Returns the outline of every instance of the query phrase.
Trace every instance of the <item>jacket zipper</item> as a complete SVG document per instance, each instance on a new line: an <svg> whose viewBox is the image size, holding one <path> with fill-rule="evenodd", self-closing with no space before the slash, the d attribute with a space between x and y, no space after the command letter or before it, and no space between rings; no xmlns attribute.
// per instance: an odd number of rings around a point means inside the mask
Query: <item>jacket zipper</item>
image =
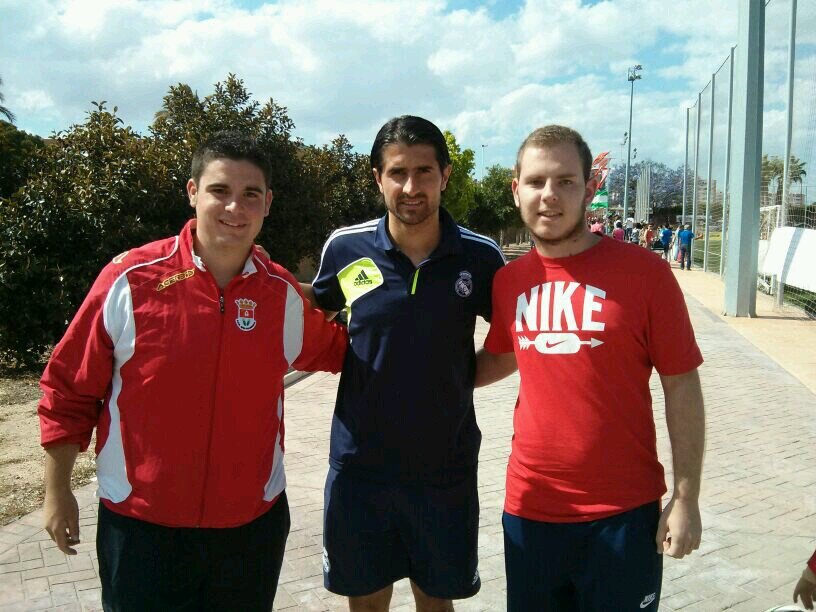
<svg viewBox="0 0 816 612"><path fill-rule="evenodd" d="M225 312L225 299L223 290L218 287L219 295L219 311L222 316L220 317L218 339L216 357L217 361L214 375L213 392L211 400L209 420L209 433L206 453L205 457L203 489L201 495L201 500L198 520L195 526L200 527L204 516L208 476L214 427L213 425L218 389L219 373L221 361L221 350L225 320L223 316Z"/></svg>

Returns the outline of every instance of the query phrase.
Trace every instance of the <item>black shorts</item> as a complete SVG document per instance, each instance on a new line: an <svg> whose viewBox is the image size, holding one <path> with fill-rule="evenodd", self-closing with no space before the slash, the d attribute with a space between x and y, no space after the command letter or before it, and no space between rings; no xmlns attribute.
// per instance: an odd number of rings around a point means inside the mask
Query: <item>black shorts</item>
<svg viewBox="0 0 816 612"><path fill-rule="evenodd" d="M529 610L560 612L566 610L657 610L660 599L662 575L662 556L657 553L656 536L660 512L659 502L653 502L607 518L581 523L553 523L534 521L503 513L508 612L525 612Z"/></svg>
<svg viewBox="0 0 816 612"><path fill-rule="evenodd" d="M235 528L175 528L162 526L117 514L100 503L97 530L97 547L103 606L106 611L126 612L223 610L268 611L272 609L290 525L289 507L283 492L272 508L250 523Z"/></svg>
<svg viewBox="0 0 816 612"><path fill-rule="evenodd" d="M479 590L477 545L479 510L476 473L453 485L437 486L375 482L331 469L327 477L324 504L324 548L323 555L324 585L330 591L345 596L362 596L376 592L407 576L428 596L444 599L459 599L474 596Z"/></svg>

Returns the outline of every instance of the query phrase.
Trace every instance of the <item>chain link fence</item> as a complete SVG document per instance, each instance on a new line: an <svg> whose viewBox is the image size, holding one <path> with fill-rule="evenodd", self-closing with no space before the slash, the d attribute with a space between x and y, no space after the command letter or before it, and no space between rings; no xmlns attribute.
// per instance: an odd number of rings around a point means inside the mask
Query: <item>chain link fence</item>
<svg viewBox="0 0 816 612"><path fill-rule="evenodd" d="M800 228L816 231L816 64L816 1L770 0L765 8L765 34L762 167L760 201L756 203L760 211L759 252L760 272L774 234L779 228ZM686 162L686 190L684 194L684 221L691 224L697 239L692 251L693 262L698 268L723 275L729 262L725 259L728 234L729 174L731 118L734 69L733 48L713 73L710 81L699 93L696 100L687 110L686 143L689 151ZM794 308L816 319L816 293L795 285L779 283L776 277L760 274L757 280L757 290L776 296L777 307ZM789 103L788 79L791 66L793 76L792 103ZM790 27L795 16L795 29Z"/></svg>

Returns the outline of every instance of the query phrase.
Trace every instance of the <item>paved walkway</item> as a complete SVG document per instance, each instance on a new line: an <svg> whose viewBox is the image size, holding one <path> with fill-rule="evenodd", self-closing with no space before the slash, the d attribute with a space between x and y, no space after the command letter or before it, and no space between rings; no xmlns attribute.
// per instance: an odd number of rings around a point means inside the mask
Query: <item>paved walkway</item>
<svg viewBox="0 0 816 612"><path fill-rule="evenodd" d="M679 273L706 362L701 369L708 416L708 437L702 504L705 531L701 550L683 561L666 559L662 610L714 611L726 609L755 612L788 602L796 579L816 543L816 451L816 366L816 322L801 323L761 309L767 316L749 321L720 318L722 292L717 278L697 271ZM344 610L345 601L323 590L321 571L321 513L330 421L338 377L318 373L295 384L287 390L287 467L292 525L275 608L283 610ZM83 543L78 556L67 558L55 549L42 529L39 511L0 529L0 610L100 610L94 548L95 506L92 484L79 492ZM503 610L505 585L500 518L517 377L476 392L477 415L484 437L480 458L480 573L484 584L478 596L456 604L457 610ZM662 394L656 377L651 381L655 400L659 451L671 479L671 459L662 410ZM409 586L405 580L397 585L391 610L413 611ZM487 327L480 325L478 344Z"/></svg>

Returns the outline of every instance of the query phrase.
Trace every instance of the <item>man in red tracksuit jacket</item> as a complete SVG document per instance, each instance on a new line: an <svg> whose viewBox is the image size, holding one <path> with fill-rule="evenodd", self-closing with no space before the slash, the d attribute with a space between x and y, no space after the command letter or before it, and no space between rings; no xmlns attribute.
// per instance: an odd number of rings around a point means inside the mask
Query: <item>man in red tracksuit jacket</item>
<svg viewBox="0 0 816 612"><path fill-rule="evenodd" d="M70 488L70 475L78 452L87 449L96 426L97 469L100 501L96 541L105 610L271 610L289 528L284 472L283 377L290 366L302 370L340 371L347 342L345 328L329 322L303 298L296 280L252 246L272 202L269 162L254 142L233 132L218 133L195 153L187 189L195 216L176 237L158 241L119 255L104 268L52 356L40 383L44 394L39 406L41 441L46 450L44 518L47 530L62 551L72 555L79 538L77 502Z"/></svg>

